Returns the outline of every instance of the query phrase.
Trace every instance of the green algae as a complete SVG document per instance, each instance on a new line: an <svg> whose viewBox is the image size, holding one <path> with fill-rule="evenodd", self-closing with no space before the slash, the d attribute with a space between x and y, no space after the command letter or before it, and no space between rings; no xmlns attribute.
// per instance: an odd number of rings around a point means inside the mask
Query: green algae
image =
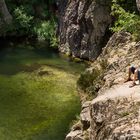
<svg viewBox="0 0 140 140"><path fill-rule="evenodd" d="M65 135L68 131L70 122L75 118L76 114L78 114L80 110L80 103L79 98L76 92L76 82L79 72L84 69L84 65L76 64L72 62L67 61L54 54L50 58L50 56L37 54L35 52L23 49L24 50L15 50L11 52L6 53L1 57L0 62L0 68L1 66L0 75L0 135L2 140L57 140L64 140ZM42 75L38 74L43 71L47 72ZM29 68L34 66L35 68ZM26 70L31 69L31 71Z"/></svg>

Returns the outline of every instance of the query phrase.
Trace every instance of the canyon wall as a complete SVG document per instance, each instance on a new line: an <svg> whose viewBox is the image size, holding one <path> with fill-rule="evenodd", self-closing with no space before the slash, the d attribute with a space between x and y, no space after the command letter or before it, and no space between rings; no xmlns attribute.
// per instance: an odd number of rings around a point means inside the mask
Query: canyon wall
<svg viewBox="0 0 140 140"><path fill-rule="evenodd" d="M83 59L91 60L95 60L100 53L109 35L108 32L109 25L111 24L111 18L110 14L111 0L81 0L65 0L61 1L58 1L59 6L59 26L60 44L59 48L60 52L76 57Z"/></svg>
<svg viewBox="0 0 140 140"><path fill-rule="evenodd" d="M97 59L92 65L92 67L87 71L92 72L95 68L99 70L98 71L102 70L103 64L100 62L105 62L104 72L100 72L103 74L101 79L104 83L96 94L98 95L91 101L87 101L82 104L82 110L80 116L80 120L71 128L71 132L67 135L66 140L136 140L140 139L140 88L139 81L136 81L136 86L131 88L129 87L132 83L132 81L124 82L128 76L128 70L131 64L136 66L140 66L140 42L136 42L132 40L131 34L126 32L120 32L114 34L110 39L100 56ZM93 86L96 85L96 81L94 81Z"/></svg>
<svg viewBox="0 0 140 140"><path fill-rule="evenodd" d="M12 17L8 10L8 9L4 0L0 0L0 14L1 12L0 19L0 28L3 24L7 23L5 24L8 24L12 22Z"/></svg>

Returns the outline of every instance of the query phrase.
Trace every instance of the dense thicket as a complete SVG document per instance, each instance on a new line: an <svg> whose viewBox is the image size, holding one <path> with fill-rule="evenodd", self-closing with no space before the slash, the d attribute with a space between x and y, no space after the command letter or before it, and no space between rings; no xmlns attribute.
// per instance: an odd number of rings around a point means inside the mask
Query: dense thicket
<svg viewBox="0 0 140 140"><path fill-rule="evenodd" d="M5 29L1 31L2 36L22 36L35 37L41 40L48 40L49 43L50 41L50 45L54 47L57 46L56 29L56 13L57 9L56 5L55 0L12 0L5 0L7 6L9 11L13 18L12 24L9 25L2 29Z"/></svg>
<svg viewBox="0 0 140 140"><path fill-rule="evenodd" d="M58 40L56 36L57 20L57 16L56 18L57 12L57 6L55 0L5 0L8 9L13 18L12 19L12 23L7 25L5 23L4 25L1 29L0 35L3 36L20 36L35 37L39 39L40 40L47 40L53 48L54 47L58 45ZM111 26L111 30L114 32L122 30L125 30L133 34L134 39L139 40L140 38L139 36L140 32L140 18L139 13L136 7L136 2L133 0L112 0L112 14L114 18L114 23L112 28Z"/></svg>
<svg viewBox="0 0 140 140"><path fill-rule="evenodd" d="M113 0L112 10L112 14L115 18L115 22L113 27L110 29L115 32L122 30L124 30L130 32L133 36L134 40L140 40L140 35L139 37L140 31L140 16L136 6L136 2L135 2L132 0Z"/></svg>

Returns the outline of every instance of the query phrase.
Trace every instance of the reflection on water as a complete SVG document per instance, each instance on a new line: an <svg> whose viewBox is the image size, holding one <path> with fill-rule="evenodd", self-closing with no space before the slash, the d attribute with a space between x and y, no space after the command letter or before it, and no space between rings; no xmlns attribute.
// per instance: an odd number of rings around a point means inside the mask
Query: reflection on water
<svg viewBox="0 0 140 140"><path fill-rule="evenodd" d="M0 65L1 69L0 70L0 74L12 75L17 73L21 71L27 71L31 72L39 68L43 65L49 65L47 66L58 68L64 70L68 72L75 73L79 73L85 68L85 64L81 63L76 63L71 60L68 58L60 57L58 53L48 49L44 50L40 51L42 50L36 51L38 50L29 50L22 48L15 49L11 48L7 48L9 49L5 49L0 52Z"/></svg>

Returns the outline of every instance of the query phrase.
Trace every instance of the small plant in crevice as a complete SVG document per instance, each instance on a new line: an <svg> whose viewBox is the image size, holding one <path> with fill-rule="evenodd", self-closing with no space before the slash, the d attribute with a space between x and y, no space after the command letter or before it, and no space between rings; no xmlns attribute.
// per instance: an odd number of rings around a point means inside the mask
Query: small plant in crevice
<svg viewBox="0 0 140 140"><path fill-rule="evenodd" d="M84 140L90 140L89 136L90 138L89 133L86 129L86 131L84 131Z"/></svg>
<svg viewBox="0 0 140 140"><path fill-rule="evenodd" d="M102 71L105 71L107 68L109 64L108 65L108 60L107 59L103 59L99 61L99 63L101 67Z"/></svg>
<svg viewBox="0 0 140 140"><path fill-rule="evenodd" d="M103 83L102 76L102 71L98 69L93 69L92 71L88 71L88 70L81 74L80 78L78 79L77 84L78 88L86 93L88 93L90 96L95 97L97 96L97 93L101 87Z"/></svg>
<svg viewBox="0 0 140 140"><path fill-rule="evenodd" d="M122 112L120 115L119 113L120 117L124 117L129 115L131 113L127 112Z"/></svg>
<svg viewBox="0 0 140 140"><path fill-rule="evenodd" d="M75 120L73 120L70 124L70 129L73 130L82 130L82 126L83 128L81 121L80 120L80 116L77 115Z"/></svg>

